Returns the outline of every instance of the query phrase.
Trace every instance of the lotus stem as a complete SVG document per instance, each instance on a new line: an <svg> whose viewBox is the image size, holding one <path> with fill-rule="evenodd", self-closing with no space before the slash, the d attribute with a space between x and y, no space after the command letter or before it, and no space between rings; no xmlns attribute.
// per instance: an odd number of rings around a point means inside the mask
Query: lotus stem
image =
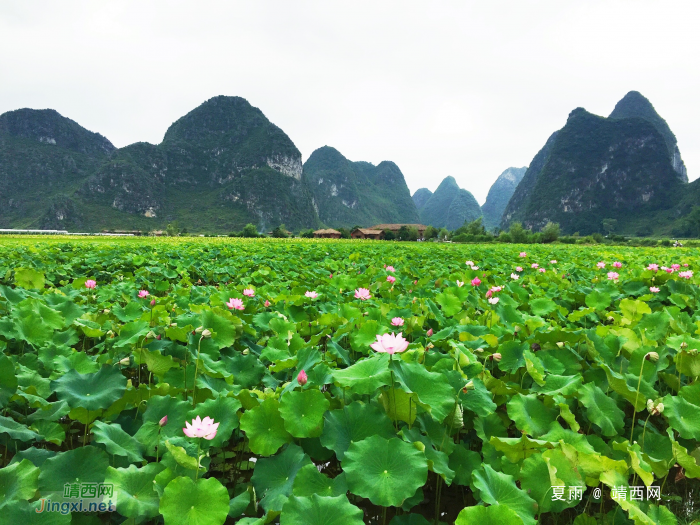
<svg viewBox="0 0 700 525"><path fill-rule="evenodd" d="M86 422L84 434L83 445L81 446L85 446L87 437L89 422L89 410L87 410Z"/></svg>
<svg viewBox="0 0 700 525"><path fill-rule="evenodd" d="M200 464L201 439L203 438L199 438L198 441L197 459L195 483L197 483L198 479Z"/></svg>
<svg viewBox="0 0 700 525"><path fill-rule="evenodd" d="M198 344L196 360L196 364L195 371L193 389L193 409L196 405L196 381L198 373L198 365L200 352L201 342L204 338L204 336L202 335Z"/></svg>
<svg viewBox="0 0 700 525"><path fill-rule="evenodd" d="M644 364L647 358L644 358L640 367L640 371L637 388L634 406L633 407L633 414L631 432L629 441L632 445L633 441L634 426L636 417L636 405L638 401L639 393L643 371Z"/></svg>

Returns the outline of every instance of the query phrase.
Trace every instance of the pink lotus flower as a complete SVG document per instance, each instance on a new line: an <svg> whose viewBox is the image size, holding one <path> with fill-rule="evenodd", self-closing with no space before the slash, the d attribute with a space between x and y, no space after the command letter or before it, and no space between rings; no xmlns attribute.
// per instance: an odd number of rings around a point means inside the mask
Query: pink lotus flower
<svg viewBox="0 0 700 525"><path fill-rule="evenodd" d="M493 294L492 290L491 289L487 291L485 295L487 297L485 298L490 298Z"/></svg>
<svg viewBox="0 0 700 525"><path fill-rule="evenodd" d="M539 268L538 272L539 271L541 273L545 273L546 271L546 269L544 268Z"/></svg>
<svg viewBox="0 0 700 525"><path fill-rule="evenodd" d="M475 271L479 269L479 267L477 266L472 266L471 269Z"/></svg>
<svg viewBox="0 0 700 525"><path fill-rule="evenodd" d="M523 272L523 268L521 266L517 266L516 269L517 272Z"/></svg>
<svg viewBox="0 0 700 525"><path fill-rule="evenodd" d="M660 288L652 286L652 287L649 288L650 292L654 293L658 293L660 292Z"/></svg>
<svg viewBox="0 0 700 525"><path fill-rule="evenodd" d="M244 310L245 307L242 300L237 298L231 298L228 300L230 301L225 304L227 305L229 309Z"/></svg>
<svg viewBox="0 0 700 525"><path fill-rule="evenodd" d="M396 280L397 279L393 276L390 275L386 277L386 279L387 281L393 284Z"/></svg>
<svg viewBox="0 0 700 525"><path fill-rule="evenodd" d="M533 263L532 265L531 263L531 268L533 269L537 269L539 267L538 263Z"/></svg>
<svg viewBox="0 0 700 525"><path fill-rule="evenodd" d="M462 287L464 284L464 282L457 280L456 279L456 283L458 287Z"/></svg>
<svg viewBox="0 0 700 525"><path fill-rule="evenodd" d="M488 302L493 305L497 304L499 302L499 298L497 297L493 297L488 299Z"/></svg>
<svg viewBox="0 0 700 525"><path fill-rule="evenodd" d="M386 271L393 272L395 272L395 268L392 266L386 266Z"/></svg>
<svg viewBox="0 0 700 525"><path fill-rule="evenodd" d="M676 271L672 268L663 267L663 268L666 272L670 274L670 273L674 273Z"/></svg>
<svg viewBox="0 0 700 525"><path fill-rule="evenodd" d="M203 438L211 441L216 435L219 423L214 423L214 420L207 416L202 421L198 415L196 418L192 420L192 423L186 422L186 427L182 429L186 436L193 438Z"/></svg>
<svg viewBox="0 0 700 525"><path fill-rule="evenodd" d="M502 286L495 286L491 288L490 291L494 293L498 293L498 292L502 291Z"/></svg>
<svg viewBox="0 0 700 525"><path fill-rule="evenodd" d="M427 332L427 334L426 332L427 337L431 337L433 334L433 330L431 327Z"/></svg>
<svg viewBox="0 0 700 525"><path fill-rule="evenodd" d="M557 264L557 260L553 260L555 259L551 260L550 263L554 265L555 264Z"/></svg>
<svg viewBox="0 0 700 525"><path fill-rule="evenodd" d="M355 290L354 298L362 300L367 300L371 298L371 296L369 290L365 288L359 288Z"/></svg>
<svg viewBox="0 0 700 525"><path fill-rule="evenodd" d="M527 253L525 252L520 252L519 256L524 258L525 257L527 256Z"/></svg>
<svg viewBox="0 0 700 525"><path fill-rule="evenodd" d="M688 263L684 263L683 265L684 267L688 267L690 265Z"/></svg>
<svg viewBox="0 0 700 525"><path fill-rule="evenodd" d="M404 319L400 317L394 317L391 322L392 326L397 326L397 327L405 325L404 324Z"/></svg>
<svg viewBox="0 0 700 525"><path fill-rule="evenodd" d="M471 281L471 285L475 287L477 287L481 284L481 280L477 277L476 277Z"/></svg>
<svg viewBox="0 0 700 525"><path fill-rule="evenodd" d="M247 297L254 297L255 295L255 291L252 289L248 288L243 290L243 295Z"/></svg>
<svg viewBox="0 0 700 525"><path fill-rule="evenodd" d="M675 270L676 270L680 269L681 265L679 264L672 264L671 268Z"/></svg>
<svg viewBox="0 0 700 525"><path fill-rule="evenodd" d="M688 271L679 272L679 277L681 277L685 279L691 279L693 276L693 271L691 270L686 270Z"/></svg>
<svg viewBox="0 0 700 525"><path fill-rule="evenodd" d="M413 284L416 285L418 281L419 280L414 280Z"/></svg>
<svg viewBox="0 0 700 525"><path fill-rule="evenodd" d="M616 268L620 268L622 267L622 263L618 261L614 261L616 262L613 262L612 266Z"/></svg>
<svg viewBox="0 0 700 525"><path fill-rule="evenodd" d="M513 280L517 280L519 279L519 275L515 273L513 273L512 272L511 277Z"/></svg>
<svg viewBox="0 0 700 525"><path fill-rule="evenodd" d="M466 265L471 267L474 266L474 262L469 260L465 262Z"/></svg>
<svg viewBox="0 0 700 525"><path fill-rule="evenodd" d="M91 279L89 279L85 281L85 287L89 289L94 289L96 286L96 281Z"/></svg>
<svg viewBox="0 0 700 525"><path fill-rule="evenodd" d="M167 425L168 420L168 416L166 414L164 417L160 419L159 424L160 427L163 427Z"/></svg>
<svg viewBox="0 0 700 525"><path fill-rule="evenodd" d="M609 272L608 271L607 276L608 280L613 280L617 281L619 278L619 274L616 272L611 272L613 271Z"/></svg>
<svg viewBox="0 0 700 525"><path fill-rule="evenodd" d="M307 375L303 369L299 372L299 373L297 377L297 381L300 386L304 386L308 381L308 379Z"/></svg>
<svg viewBox="0 0 700 525"><path fill-rule="evenodd" d="M138 297L140 298L144 298L149 296L151 294L146 290L140 290L138 293Z"/></svg>
<svg viewBox="0 0 700 525"><path fill-rule="evenodd" d="M333 277L333 273L331 273L329 277L331 280Z"/></svg>
<svg viewBox="0 0 700 525"><path fill-rule="evenodd" d="M659 265L654 263L648 265L647 270L656 271L660 270L659 269Z"/></svg>
<svg viewBox="0 0 700 525"><path fill-rule="evenodd" d="M599 262L598 262L596 266L601 269L604 269L606 265L606 263L601 261Z"/></svg>
<svg viewBox="0 0 700 525"><path fill-rule="evenodd" d="M150 301L150 306L155 306L156 304L156 300L155 298Z"/></svg>
<svg viewBox="0 0 700 525"><path fill-rule="evenodd" d="M270 305L270 301L268 300L266 300L264 304L265 307L269 307Z"/></svg>
<svg viewBox="0 0 700 525"><path fill-rule="evenodd" d="M389 334L377 335L377 341L370 345L376 352L393 354L402 352L406 350L409 344L407 340L402 337L402 333L400 331L397 336L393 333Z"/></svg>
<svg viewBox="0 0 700 525"><path fill-rule="evenodd" d="M318 296L317 292L313 291L306 291L305 295L306 297L314 299L318 297Z"/></svg>

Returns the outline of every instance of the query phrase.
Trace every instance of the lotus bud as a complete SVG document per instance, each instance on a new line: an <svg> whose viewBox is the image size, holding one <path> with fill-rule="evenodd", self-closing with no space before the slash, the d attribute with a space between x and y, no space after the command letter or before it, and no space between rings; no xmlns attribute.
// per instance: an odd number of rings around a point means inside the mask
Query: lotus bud
<svg viewBox="0 0 700 525"><path fill-rule="evenodd" d="M148 332L146 336L146 339L155 339L156 337L156 335L152 330Z"/></svg>
<svg viewBox="0 0 700 525"><path fill-rule="evenodd" d="M607 319L608 322L612 322L614 321L614 317L612 316L608 316Z"/></svg>
<svg viewBox="0 0 700 525"><path fill-rule="evenodd" d="M492 359L498 362L500 362L502 358L502 354L500 353L495 353L491 355L491 357Z"/></svg>
<svg viewBox="0 0 700 525"><path fill-rule="evenodd" d="M113 338L115 337L115 333L111 330L110 330L106 332L106 334L109 338Z"/></svg>
<svg viewBox="0 0 700 525"><path fill-rule="evenodd" d="M556 344L558 348L563 348L564 346L564 342L557 342Z"/></svg>
<svg viewBox="0 0 700 525"><path fill-rule="evenodd" d="M655 401L648 399L647 404L647 409L651 415L655 416L660 414L664 412L664 407L663 403L659 400Z"/></svg>
<svg viewBox="0 0 700 525"><path fill-rule="evenodd" d="M515 329L514 330L516 334L521 330L521 327L519 326L515 326Z"/></svg>
<svg viewBox="0 0 700 525"><path fill-rule="evenodd" d="M270 305L270 304L269 300L266 300L264 304L265 307L269 307Z"/></svg>
<svg viewBox="0 0 700 525"><path fill-rule="evenodd" d="M201 334L203 338L210 338L212 334L210 330L208 329L204 329Z"/></svg>
<svg viewBox="0 0 700 525"><path fill-rule="evenodd" d="M250 349L246 348L242 350L242 354L244 355L248 355L249 354L249 350Z"/></svg>
<svg viewBox="0 0 700 525"><path fill-rule="evenodd" d="M110 313L110 309L104 309L103 312L104 314L108 314Z"/></svg>
<svg viewBox="0 0 700 525"><path fill-rule="evenodd" d="M304 370L301 370L298 375L297 377L297 381L300 386L304 386L308 381L308 379L307 375Z"/></svg>
<svg viewBox="0 0 700 525"><path fill-rule="evenodd" d="M130 359L129 357L125 357L118 362L119 365L126 366L130 364Z"/></svg>
<svg viewBox="0 0 700 525"><path fill-rule="evenodd" d="M432 343L428 343L428 345L426 347L427 350L429 350L435 347L434 346Z"/></svg>
<svg viewBox="0 0 700 525"><path fill-rule="evenodd" d="M151 306L155 306L156 302L155 298L151 300L150 304Z"/></svg>
<svg viewBox="0 0 700 525"><path fill-rule="evenodd" d="M651 351L653 352L649 352L645 355L645 359L654 362L658 361L659 357L659 354L656 352Z"/></svg>
<svg viewBox="0 0 700 525"><path fill-rule="evenodd" d="M433 334L434 333L432 328L430 328L427 332L427 337L431 337Z"/></svg>
<svg viewBox="0 0 700 525"><path fill-rule="evenodd" d="M177 323L171 323L170 326L173 327L177 327Z"/></svg>
<svg viewBox="0 0 700 525"><path fill-rule="evenodd" d="M159 333L156 337L156 340L161 340L161 336Z"/></svg>
<svg viewBox="0 0 700 525"><path fill-rule="evenodd" d="M475 388L473 381L474 380L471 380L466 383L466 384L462 389L463 392L466 393L470 390L474 390Z"/></svg>
<svg viewBox="0 0 700 525"><path fill-rule="evenodd" d="M166 414L164 417L160 419L159 424L160 428L165 427L168 421L168 417Z"/></svg>
<svg viewBox="0 0 700 525"><path fill-rule="evenodd" d="M202 333L203 329L204 330L203 326L201 326L195 329L196 334L197 333Z"/></svg>
<svg viewBox="0 0 700 525"><path fill-rule="evenodd" d="M485 352L483 348L478 348L473 350L475 351L473 352L481 353Z"/></svg>
<svg viewBox="0 0 700 525"><path fill-rule="evenodd" d="M688 351L688 354L693 356L696 355L697 355L698 351L697 349L690 349L692 350Z"/></svg>
<svg viewBox="0 0 700 525"><path fill-rule="evenodd" d="M689 345L685 342L682 342L680 345L680 349L683 350L687 348L688 346Z"/></svg>

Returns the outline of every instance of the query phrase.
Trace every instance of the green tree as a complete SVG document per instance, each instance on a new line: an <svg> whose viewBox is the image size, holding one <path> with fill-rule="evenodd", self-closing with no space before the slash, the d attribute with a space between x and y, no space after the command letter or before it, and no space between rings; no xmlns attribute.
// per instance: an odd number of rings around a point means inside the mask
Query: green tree
<svg viewBox="0 0 700 525"><path fill-rule="evenodd" d="M550 243L555 241L559 238L560 232L560 227L558 223L548 222L541 231L541 241L544 243Z"/></svg>
<svg viewBox="0 0 700 525"><path fill-rule="evenodd" d="M272 232L272 237L275 238L288 238L290 235L290 233L286 228L284 224L281 224L273 229Z"/></svg>
<svg viewBox="0 0 700 525"><path fill-rule="evenodd" d="M313 229L310 229L306 230L301 230L299 236L302 238L313 238L314 236L314 231Z"/></svg>
<svg viewBox="0 0 700 525"><path fill-rule="evenodd" d="M688 231L690 231L692 236L700 237L700 206L694 206L690 213L686 216L685 221L688 226Z"/></svg>
<svg viewBox="0 0 700 525"><path fill-rule="evenodd" d="M444 227L439 230L438 237L439 240L443 241L447 240L449 235L449 231L445 228Z"/></svg>
<svg viewBox="0 0 700 525"><path fill-rule="evenodd" d="M437 238L439 233L438 229L432 226L428 226L425 231L424 234L424 239L429 240Z"/></svg>
<svg viewBox="0 0 700 525"><path fill-rule="evenodd" d="M393 231L389 230L384 230L384 240L395 240L396 238L396 236Z"/></svg>
<svg viewBox="0 0 700 525"><path fill-rule="evenodd" d="M340 227L342 228L338 228L338 230L341 234L341 238L346 239L350 239L351 237L351 230L347 229L349 228Z"/></svg>
<svg viewBox="0 0 700 525"><path fill-rule="evenodd" d="M618 221L615 219L609 218L605 218L607 219L603 219L602 224L603 230L607 232L608 235L610 235L616 230Z"/></svg>
<svg viewBox="0 0 700 525"><path fill-rule="evenodd" d="M510 225L509 232L510 236L513 243L525 243L528 241L529 231L524 228L520 222L514 222Z"/></svg>
<svg viewBox="0 0 700 525"><path fill-rule="evenodd" d="M259 235L256 227L254 224L248 223L242 230L239 235L240 237L253 238L259 237Z"/></svg>
<svg viewBox="0 0 700 525"><path fill-rule="evenodd" d="M397 239L401 241L417 241L419 235L418 230L414 227L409 227L404 225L400 227L397 233Z"/></svg>
<svg viewBox="0 0 700 525"><path fill-rule="evenodd" d="M166 228L165 232L167 236L177 236L181 233L180 232L179 226L177 221L168 224Z"/></svg>

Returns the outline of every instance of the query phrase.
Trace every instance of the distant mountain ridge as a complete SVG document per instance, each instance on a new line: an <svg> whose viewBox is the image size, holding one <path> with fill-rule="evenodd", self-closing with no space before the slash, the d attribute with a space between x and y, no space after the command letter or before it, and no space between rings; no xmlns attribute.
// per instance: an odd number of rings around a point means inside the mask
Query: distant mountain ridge
<svg viewBox="0 0 700 525"><path fill-rule="evenodd" d="M351 162L333 147L325 146L314 151L303 165L303 180L311 190L318 215L321 221L328 226L337 227L356 225L365 226L381 223L416 223L419 219L417 208L412 200L403 175L397 165L389 161L384 161L376 166L367 162Z"/></svg>
<svg viewBox="0 0 700 525"><path fill-rule="evenodd" d="M478 203L471 193L464 189L459 188L453 176L447 176L440 184L433 194L425 188L418 189L413 196L413 202L422 206L418 207L421 223L439 228L446 228L451 231L460 227L466 222L470 222L482 216L482 212Z"/></svg>
<svg viewBox="0 0 700 525"><path fill-rule="evenodd" d="M608 218L617 220L622 231L634 229L651 232L659 227L654 218L660 213L676 206L687 184L687 174L673 135L665 122L655 111L649 101L637 92L630 92L621 100L608 118L592 115L581 107L572 111L564 127L551 135L544 147L535 156L503 213L501 228L508 228L511 223L517 221L536 230L551 221L559 223L564 232L586 234L602 231L602 220Z"/></svg>
<svg viewBox="0 0 700 525"><path fill-rule="evenodd" d="M482 208L484 225L488 231L492 231L497 228L500 224L503 213L516 188L525 174L527 167L518 168L510 167L503 172L492 185L489 191L485 202Z"/></svg>

